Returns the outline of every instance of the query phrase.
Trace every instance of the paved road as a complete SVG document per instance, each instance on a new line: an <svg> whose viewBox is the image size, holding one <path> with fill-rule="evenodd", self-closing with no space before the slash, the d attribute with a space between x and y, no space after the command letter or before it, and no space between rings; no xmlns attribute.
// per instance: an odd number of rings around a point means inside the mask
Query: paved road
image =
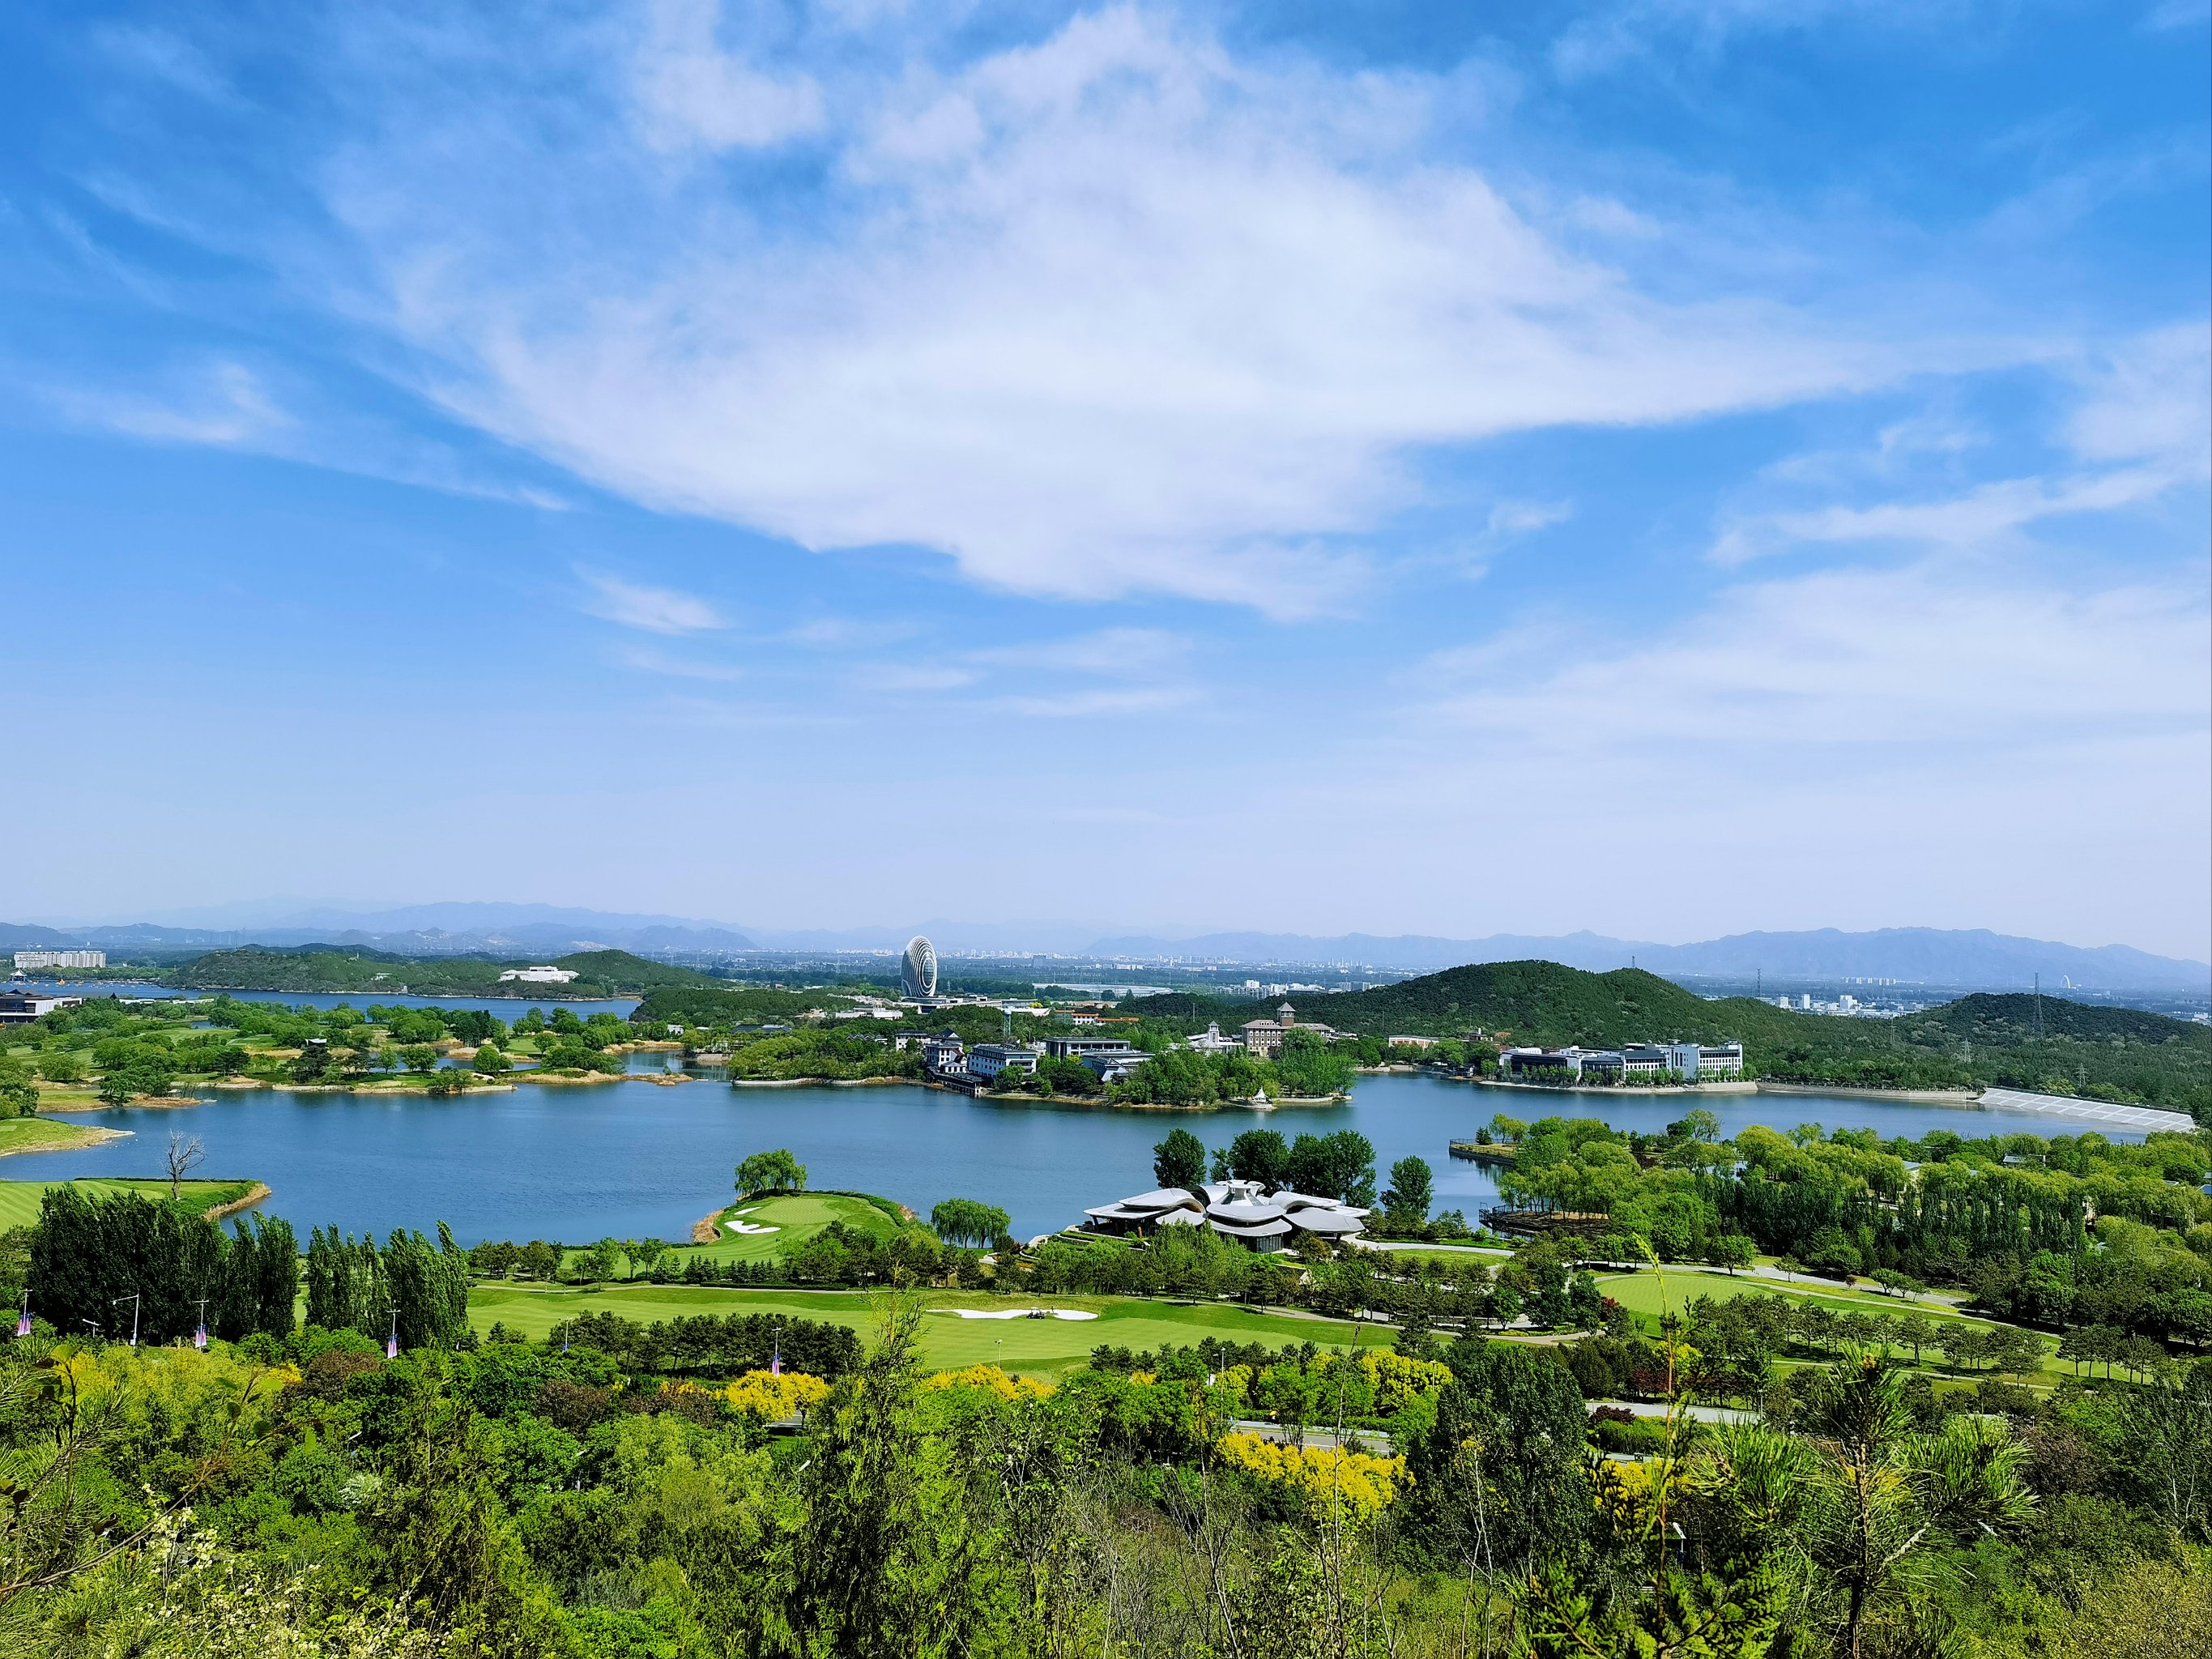
<svg viewBox="0 0 2212 1659"><path fill-rule="evenodd" d="M1746 1409L1695 1404L1688 1404L1680 1408L1686 1414L1698 1421L1711 1423L1734 1423L1756 1420L1758 1413ZM1593 1409L1601 1407L1626 1410L1638 1418L1663 1418L1668 1410L1664 1402L1646 1402L1609 1400L1591 1400L1586 1403Z"/></svg>

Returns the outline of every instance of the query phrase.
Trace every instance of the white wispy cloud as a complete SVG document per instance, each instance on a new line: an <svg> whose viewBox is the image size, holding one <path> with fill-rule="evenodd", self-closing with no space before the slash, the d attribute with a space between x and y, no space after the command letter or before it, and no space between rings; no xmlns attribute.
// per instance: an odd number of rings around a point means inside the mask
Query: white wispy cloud
<svg viewBox="0 0 2212 1659"><path fill-rule="evenodd" d="M1194 641L1168 630L1141 628L1109 628L1000 646L943 652L907 659L872 661L859 668L854 683L867 693L941 696L957 707L1029 718L1054 719L1115 718L1194 706L1206 700L1206 688L1193 670Z"/></svg>
<svg viewBox="0 0 2212 1659"><path fill-rule="evenodd" d="M635 107L648 144L665 151L696 147L715 149L770 145L819 126L823 118L820 88L805 74L782 77L764 74L738 52L726 50L717 36L721 9L714 0L654 0L647 9L643 36L634 49Z"/></svg>
<svg viewBox="0 0 2212 1659"><path fill-rule="evenodd" d="M1978 8L1976 0L1602 0L1565 28L1552 46L1553 66L1565 77L1574 78L1618 70L1632 63L1641 65L1664 46L1697 58L1713 58L1737 35L1811 30L1847 21L1863 27L1932 29L1954 26Z"/></svg>
<svg viewBox="0 0 2212 1659"><path fill-rule="evenodd" d="M424 382L462 416L647 503L740 520L814 548L908 544L948 555L974 580L1022 592L1092 599L1152 589L1303 616L1346 605L1370 580L1361 538L1423 495L1412 452L1543 426L1667 422L1868 385L1897 370L1903 355L1746 292L1674 300L1555 242L1473 167L1441 161L1429 137L1449 82L1239 58L1211 36L1153 14L1119 6L1076 18L1048 39L945 70L921 55L822 86L830 199L800 220L767 217L709 171L668 168L656 150L578 114L574 145L546 153L541 108L506 83L398 95L330 173L331 204L371 258L387 328L443 368ZM654 50L690 75L722 76L724 47L698 37L702 11L683 9ZM416 54L376 35L368 73Z"/></svg>
<svg viewBox="0 0 2212 1659"><path fill-rule="evenodd" d="M667 588L635 584L600 572L579 568L577 575L592 591L584 606L588 612L623 626L666 635L677 635L722 629L727 625L720 612L708 601L697 596Z"/></svg>
<svg viewBox="0 0 2212 1659"><path fill-rule="evenodd" d="M48 397L70 420L132 436L161 441L228 447L254 444L291 425L289 416L275 404L260 377L245 364L217 360L171 378L171 383L158 392L129 391L87 386L49 387Z"/></svg>
<svg viewBox="0 0 2212 1659"><path fill-rule="evenodd" d="M155 26L110 22L95 27L89 36L96 48L118 64L206 100L223 100L234 95L228 79L204 50L179 32Z"/></svg>
<svg viewBox="0 0 2212 1659"><path fill-rule="evenodd" d="M2119 341L2082 358L2071 368L2078 397L2057 437L2076 464L2033 476L1996 479L1904 497L1733 514L1724 520L1710 552L1716 562L1732 566L1795 548L1872 543L1957 550L1988 548L2043 521L2138 507L2212 477L2212 329L2191 321ZM1929 456L1953 458L1978 447L1980 434L1946 420L1899 422L1884 430L1873 453L1855 457L1833 452L1796 458L1767 471L1770 480L1838 487L1865 480L1893 488L1908 463Z"/></svg>
<svg viewBox="0 0 2212 1659"><path fill-rule="evenodd" d="M627 646L612 653L612 659L621 665L638 672L666 677L713 683L732 683L745 678L745 669L736 665L678 657L651 647Z"/></svg>
<svg viewBox="0 0 2212 1659"><path fill-rule="evenodd" d="M1692 754L1736 773L1756 753L1759 767L1797 768L1790 755L1818 756L1817 766L1886 764L1899 751L1978 752L1975 770L2014 764L2042 745L2077 738L2155 736L2198 743L2212 723L2203 690L2212 669L2212 623L2203 580L2097 589L1993 581L1987 573L1923 563L1899 569L1844 569L1738 586L1721 592L1694 617L1609 650L1592 651L1565 626L1486 650L1440 654L1422 668L1424 720L1474 735L1559 773L1625 764L1659 776Z"/></svg>

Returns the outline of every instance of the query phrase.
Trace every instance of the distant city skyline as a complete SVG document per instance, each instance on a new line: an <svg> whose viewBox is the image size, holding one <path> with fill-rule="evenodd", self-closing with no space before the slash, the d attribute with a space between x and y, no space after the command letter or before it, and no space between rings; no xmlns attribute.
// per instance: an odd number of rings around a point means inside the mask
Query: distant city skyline
<svg viewBox="0 0 2212 1659"><path fill-rule="evenodd" d="M2212 959L2212 108L2204 6L1780 8L1593 1L1553 9L1115 5L569 7L522 31L464 9L33 4L0 16L0 464L12 842L0 922L209 913L283 894L441 894L836 930L938 914L1108 917L1113 929L1705 939L1752 931L1929 926Z"/></svg>

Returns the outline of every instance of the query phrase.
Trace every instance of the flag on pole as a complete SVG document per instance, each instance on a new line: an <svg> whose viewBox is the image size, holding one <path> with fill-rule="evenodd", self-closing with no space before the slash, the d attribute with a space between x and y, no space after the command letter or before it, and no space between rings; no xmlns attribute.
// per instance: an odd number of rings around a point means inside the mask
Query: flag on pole
<svg viewBox="0 0 2212 1659"><path fill-rule="evenodd" d="M194 1346L196 1350L205 1350L208 1341L208 1331L204 1321L197 1326L194 1340Z"/></svg>
<svg viewBox="0 0 2212 1659"><path fill-rule="evenodd" d="M396 1336L388 1337L386 1350L387 1359L396 1359L398 1351Z"/></svg>
<svg viewBox="0 0 2212 1659"><path fill-rule="evenodd" d="M778 1342L773 1350L770 1370L771 1376L780 1376L781 1372L781 1363L780 1349L780 1342Z"/></svg>
<svg viewBox="0 0 2212 1659"><path fill-rule="evenodd" d="M18 1338L28 1338L32 1334L32 1326L30 1316L26 1309L20 1312L15 1334Z"/></svg>

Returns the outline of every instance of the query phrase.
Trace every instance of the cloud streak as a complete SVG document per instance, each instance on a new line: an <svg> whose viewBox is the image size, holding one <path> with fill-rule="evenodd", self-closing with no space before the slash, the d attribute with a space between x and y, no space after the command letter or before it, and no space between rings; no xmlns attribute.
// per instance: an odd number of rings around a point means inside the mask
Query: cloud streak
<svg viewBox="0 0 2212 1659"><path fill-rule="evenodd" d="M710 603L696 596L666 588L635 584L601 573L579 569L578 575L592 591L584 606L589 613L625 627L668 636L720 629L727 625L720 614Z"/></svg>

